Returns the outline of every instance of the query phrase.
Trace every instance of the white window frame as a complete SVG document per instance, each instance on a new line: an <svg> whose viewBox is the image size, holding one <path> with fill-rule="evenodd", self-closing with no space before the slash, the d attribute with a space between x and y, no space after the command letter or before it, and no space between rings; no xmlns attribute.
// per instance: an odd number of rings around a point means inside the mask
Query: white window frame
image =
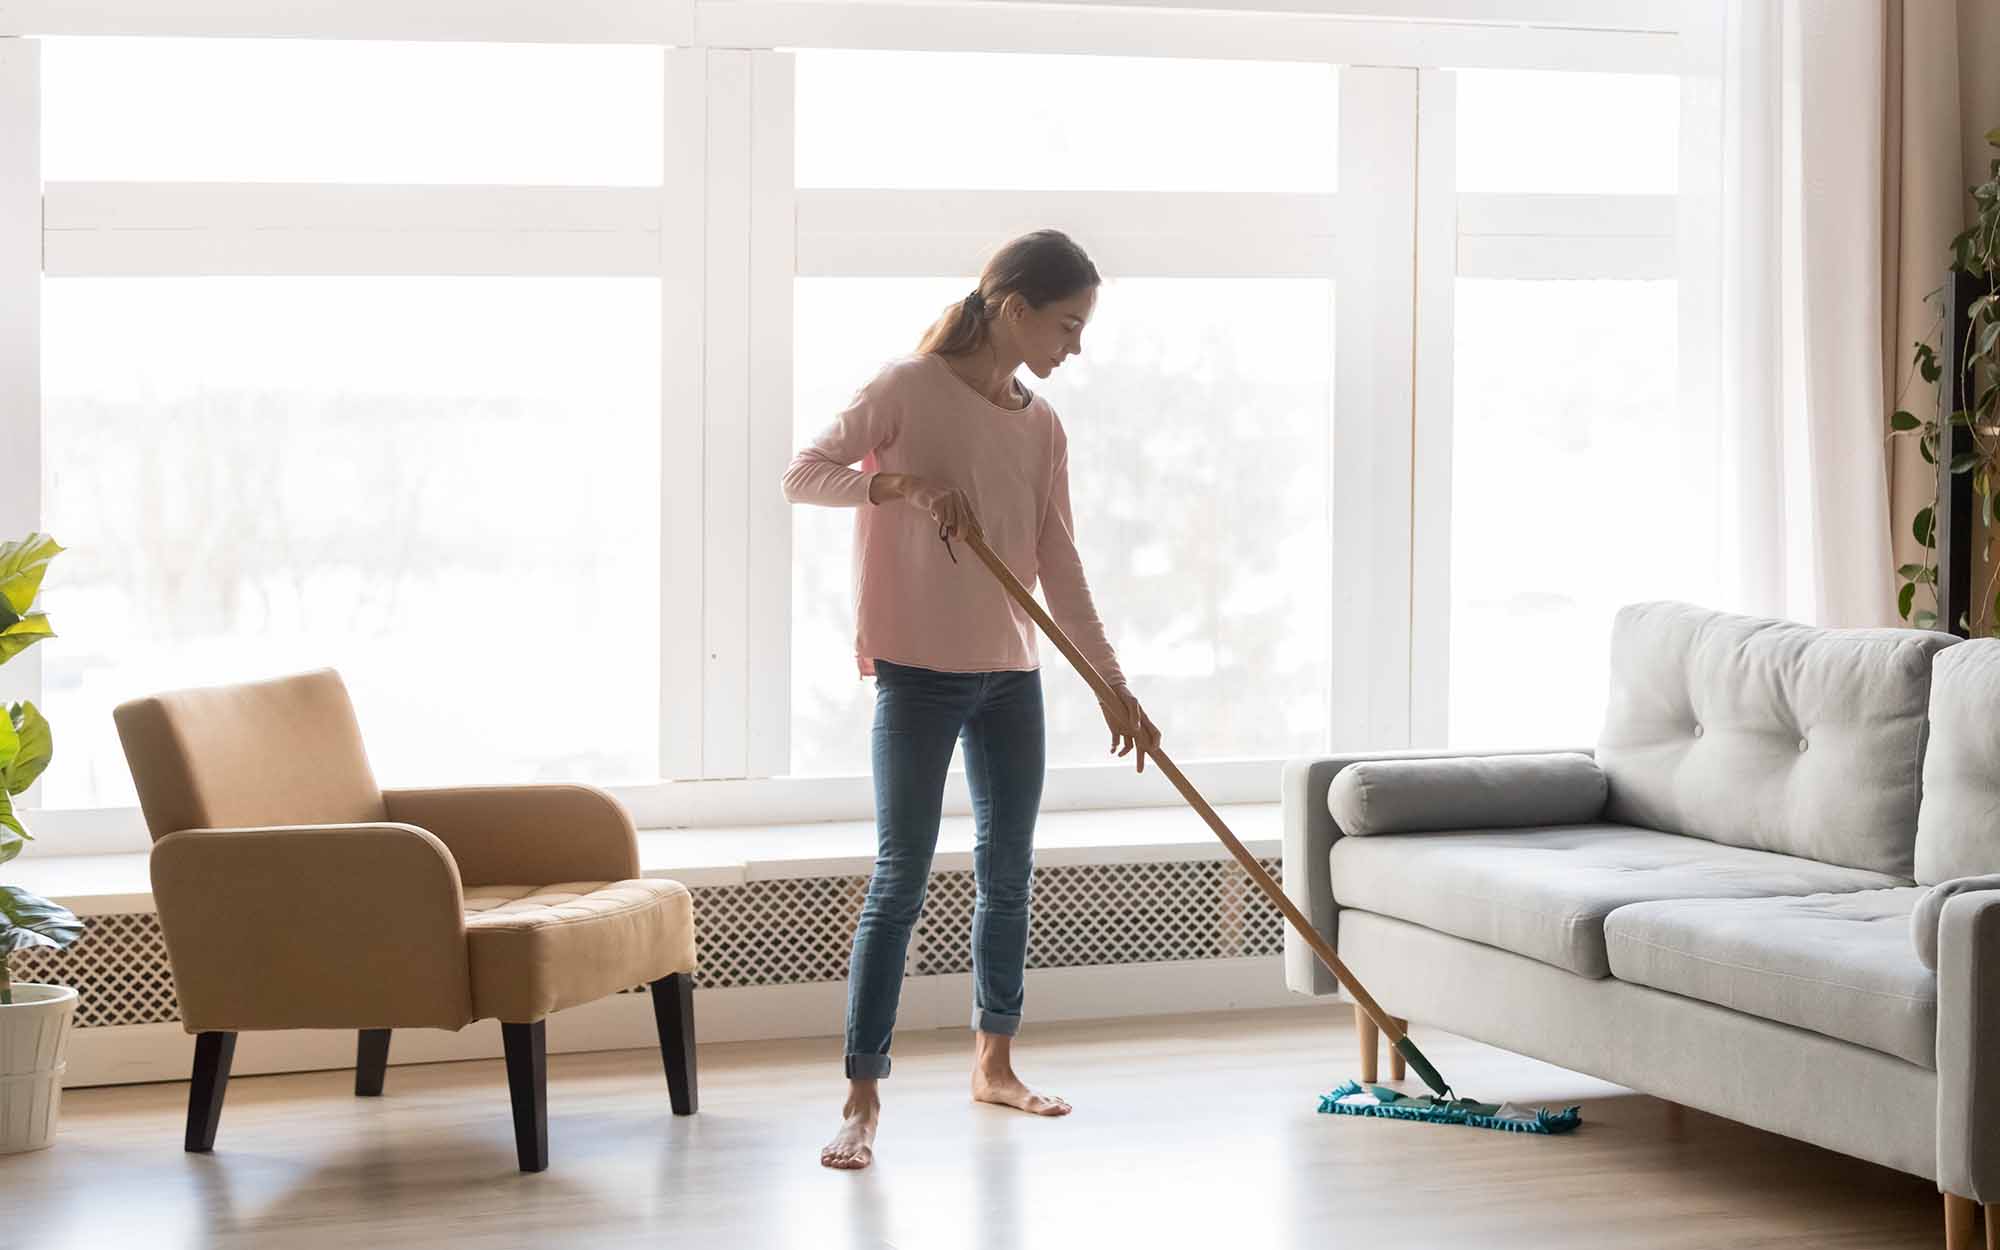
<svg viewBox="0 0 2000 1250"><path fill-rule="evenodd" d="M1713 0L1085 0L1057 6L1021 0L597 0L585 5L503 10L469 0L330 0L280 7L241 1L197 8L124 0L82 8L56 0L17 0L0 26L0 324L27 328L0 338L0 534L40 528L39 276L213 274L650 275L662 279L660 770L673 781L613 789L645 826L856 818L868 812L867 778L789 778L790 515L774 484L790 451L793 275L971 273L995 237L1046 217L1051 196L985 192L799 190L793 186L793 63L787 47L1044 52L1326 62L1343 68L1339 194L1089 192L1054 197L1070 220L1099 231L1099 264L1117 274L1334 277L1343 307L1400 310L1363 338L1360 317L1343 317L1328 445L1334 475L1330 723L1354 727L1336 746L1388 747L1441 741L1449 594L1450 276L1458 271L1598 277L1674 267L1674 241L1702 230L1716 187L1683 181L1679 198L1458 196L1449 189L1448 66L1686 73L1714 55ZM113 35L621 43L659 46L667 66L665 171L661 188L40 181L38 36ZM1175 802L1165 787L1124 767L1054 768L1044 805L1055 808ZM55 852L143 847L136 809L35 812ZM1198 762L1186 769L1219 803L1273 798L1281 760ZM34 649L0 671L0 698L35 698L42 683ZM1719 116L1713 99L1684 89L1684 119ZM1699 324L1700 289L1683 289L1683 324ZM946 801L968 810L961 781Z"/></svg>

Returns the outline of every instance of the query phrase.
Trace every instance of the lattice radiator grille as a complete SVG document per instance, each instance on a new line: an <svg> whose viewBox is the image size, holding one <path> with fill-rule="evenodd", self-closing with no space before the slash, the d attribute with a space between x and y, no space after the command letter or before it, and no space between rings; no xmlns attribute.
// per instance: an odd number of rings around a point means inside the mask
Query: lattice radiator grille
<svg viewBox="0 0 2000 1250"><path fill-rule="evenodd" d="M1231 860L1039 867L1034 874L1028 966L1037 968L1215 959L1276 954L1282 945L1282 918ZM855 924L866 894L867 876L777 879L692 890L700 960L696 984L708 988L844 981ZM179 1017L165 944L157 919L151 912L86 917L85 935L66 952L26 951L12 957L15 980L72 985L79 993L78 1028L178 1021ZM970 871L934 873L922 918L913 937L908 968L913 976L970 971L970 928L976 890ZM1276 876L1275 859L1263 865Z"/></svg>

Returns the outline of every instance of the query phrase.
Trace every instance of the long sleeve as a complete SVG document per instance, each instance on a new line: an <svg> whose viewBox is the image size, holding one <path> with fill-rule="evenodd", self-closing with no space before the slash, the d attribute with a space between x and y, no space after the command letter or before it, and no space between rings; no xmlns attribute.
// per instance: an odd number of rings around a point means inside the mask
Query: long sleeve
<svg viewBox="0 0 2000 1250"><path fill-rule="evenodd" d="M1051 615L1113 688L1122 687L1126 682L1095 607L1075 543L1068 475L1067 439L1058 421L1054 431L1055 443L1050 494L1037 539L1038 574Z"/></svg>
<svg viewBox="0 0 2000 1250"><path fill-rule="evenodd" d="M783 475L783 492L789 502L850 507L869 504L872 479L878 470L871 459L875 451L893 438L895 410L880 376L857 393L849 404L814 441L796 454ZM850 467L863 461L862 469Z"/></svg>

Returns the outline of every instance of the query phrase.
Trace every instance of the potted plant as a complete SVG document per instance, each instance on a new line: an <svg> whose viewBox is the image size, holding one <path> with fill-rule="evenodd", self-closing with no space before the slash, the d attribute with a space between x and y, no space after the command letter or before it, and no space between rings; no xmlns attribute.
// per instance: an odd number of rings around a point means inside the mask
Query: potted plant
<svg viewBox="0 0 2000 1250"><path fill-rule="evenodd" d="M16 886L0 885L0 1154L45 1148L53 1137L58 1112L67 1032L79 998L71 987L12 982L8 964L11 953L25 948L65 948L79 937L83 927L70 911ZM0 864L13 859L31 837L14 808L14 802L46 768L53 755L49 724L30 701L14 702L0 719ZM45 614L31 610L49 563L62 549L50 536L36 533L19 542L0 543L0 665L53 633Z"/></svg>

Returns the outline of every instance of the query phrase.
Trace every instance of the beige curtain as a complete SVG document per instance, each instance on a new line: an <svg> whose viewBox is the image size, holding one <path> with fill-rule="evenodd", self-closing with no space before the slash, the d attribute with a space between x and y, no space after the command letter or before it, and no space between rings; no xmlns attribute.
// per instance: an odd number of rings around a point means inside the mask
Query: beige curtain
<svg viewBox="0 0 2000 1250"><path fill-rule="evenodd" d="M1883 414L1903 405L1923 416L1935 401L1935 391L1919 381L1908 387L1912 344L1930 331L1936 313L1923 299L1941 284L1950 239L1968 224L1972 206L1966 188L1983 179L1991 153L1983 134L2000 124L2000 4L1992 0L1886 0L1883 153ZM1911 531L1912 518L1932 497L1935 470L1923 461L1913 440L1897 439L1889 464L1890 519L1896 563L1915 563L1923 554ZM1975 593L1986 586L1994 568L1980 565L1977 553L1985 535L1975 535Z"/></svg>

